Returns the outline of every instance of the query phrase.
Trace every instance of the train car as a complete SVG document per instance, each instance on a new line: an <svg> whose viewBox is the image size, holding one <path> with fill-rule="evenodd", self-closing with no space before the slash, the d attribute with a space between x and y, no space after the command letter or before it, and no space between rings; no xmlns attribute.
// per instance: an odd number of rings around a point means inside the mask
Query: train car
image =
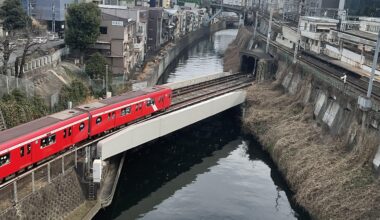
<svg viewBox="0 0 380 220"><path fill-rule="evenodd" d="M88 131L89 117L88 113L78 110L67 110L35 120L4 131L0 131L0 181L3 181L7 177L44 159L88 138Z"/></svg>
<svg viewBox="0 0 380 220"><path fill-rule="evenodd" d="M79 110L86 111L91 115L90 122L90 136L94 136L122 125L127 124L137 119L148 116L156 112L165 110L170 107L171 103L172 90L166 87L156 86L157 87L147 88L142 90L130 92L117 96L77 107Z"/></svg>

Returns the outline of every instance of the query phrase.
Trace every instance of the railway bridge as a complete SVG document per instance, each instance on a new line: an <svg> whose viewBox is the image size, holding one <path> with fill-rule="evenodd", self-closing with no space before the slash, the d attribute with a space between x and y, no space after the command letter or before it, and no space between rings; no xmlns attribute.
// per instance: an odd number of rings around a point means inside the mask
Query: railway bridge
<svg viewBox="0 0 380 220"><path fill-rule="evenodd" d="M108 206L112 201L124 159L124 152L209 117L241 104L245 101L246 93L243 89L252 83L253 78L243 74L220 73L187 81L165 84L173 90L171 107L167 111L142 119L124 127L72 148L67 151L48 160L34 168L8 181L0 186L0 219L18 218L23 215L32 216L31 218L85 218L89 219L95 215L100 208ZM76 183L76 178L70 176L65 177L71 173L78 173L78 179L80 183ZM76 207L84 206L92 208L84 211ZM75 209L81 214L70 214ZM41 207L36 210L30 207ZM56 188L52 186L59 184Z"/></svg>

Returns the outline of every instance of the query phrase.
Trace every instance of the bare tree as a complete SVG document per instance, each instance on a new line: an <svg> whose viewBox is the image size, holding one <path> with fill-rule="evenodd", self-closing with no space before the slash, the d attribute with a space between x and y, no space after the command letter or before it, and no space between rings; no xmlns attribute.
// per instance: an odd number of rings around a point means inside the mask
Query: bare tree
<svg viewBox="0 0 380 220"><path fill-rule="evenodd" d="M12 38L8 35L7 35L0 38L0 51L2 55L0 58L1 62L2 62L2 66L1 70L2 74L6 75L7 73L8 67L8 63L11 56L16 50L16 45L13 44L12 45L10 39Z"/></svg>
<svg viewBox="0 0 380 220"><path fill-rule="evenodd" d="M26 28L22 34L22 35L26 40L26 41L23 47L22 54L16 58L15 65L15 73L16 77L22 78L24 75L24 71L23 66L25 65L26 61L28 55L40 49L39 44L38 42L34 42L32 38L32 33L31 28Z"/></svg>

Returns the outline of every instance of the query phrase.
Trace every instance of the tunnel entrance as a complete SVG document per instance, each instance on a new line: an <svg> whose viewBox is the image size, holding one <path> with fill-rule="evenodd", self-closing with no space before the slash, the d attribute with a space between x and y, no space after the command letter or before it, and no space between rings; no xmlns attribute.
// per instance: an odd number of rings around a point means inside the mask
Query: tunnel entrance
<svg viewBox="0 0 380 220"><path fill-rule="evenodd" d="M251 56L244 55L242 56L240 72L246 74L254 74L254 71L256 71L256 64L257 66L256 60L255 58Z"/></svg>

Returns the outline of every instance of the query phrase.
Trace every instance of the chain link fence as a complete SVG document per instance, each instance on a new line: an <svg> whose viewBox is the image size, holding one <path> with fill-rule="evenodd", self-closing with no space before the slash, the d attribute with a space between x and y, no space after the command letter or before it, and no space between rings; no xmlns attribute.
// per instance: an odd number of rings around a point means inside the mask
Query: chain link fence
<svg viewBox="0 0 380 220"><path fill-rule="evenodd" d="M70 171L78 167L78 163L84 163L86 156L86 148L82 148L80 149L73 149L63 154L40 166L36 169L23 174L11 181L7 184L0 188L0 215L6 212L16 204L32 195L33 193L52 182L52 181L65 173Z"/></svg>

